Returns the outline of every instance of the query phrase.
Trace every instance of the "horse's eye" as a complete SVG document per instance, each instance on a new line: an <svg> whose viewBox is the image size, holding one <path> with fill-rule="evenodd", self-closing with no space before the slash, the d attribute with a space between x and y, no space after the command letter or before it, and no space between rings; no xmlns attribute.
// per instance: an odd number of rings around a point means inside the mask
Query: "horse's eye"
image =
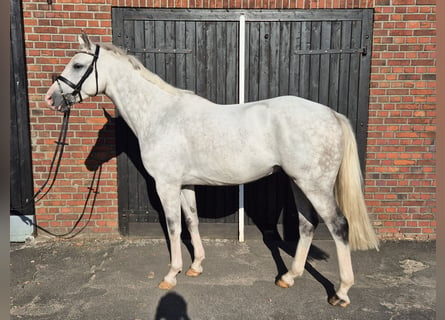
<svg viewBox="0 0 445 320"><path fill-rule="evenodd" d="M74 69L78 70L83 68L83 65L79 63L75 63L73 66Z"/></svg>

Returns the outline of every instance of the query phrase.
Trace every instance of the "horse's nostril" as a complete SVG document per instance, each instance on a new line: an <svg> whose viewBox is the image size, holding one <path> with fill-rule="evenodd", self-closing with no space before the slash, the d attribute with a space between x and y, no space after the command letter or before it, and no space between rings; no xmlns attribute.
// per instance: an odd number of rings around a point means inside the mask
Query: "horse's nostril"
<svg viewBox="0 0 445 320"><path fill-rule="evenodd" d="M46 97L45 95L45 100L47 104L47 105L52 106L54 105L54 102L52 96L47 95Z"/></svg>

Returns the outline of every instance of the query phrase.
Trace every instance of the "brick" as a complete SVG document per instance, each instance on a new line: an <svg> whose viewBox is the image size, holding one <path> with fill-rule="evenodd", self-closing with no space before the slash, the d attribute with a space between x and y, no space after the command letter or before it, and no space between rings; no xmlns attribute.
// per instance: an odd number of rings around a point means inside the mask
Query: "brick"
<svg viewBox="0 0 445 320"><path fill-rule="evenodd" d="M412 160L394 160L394 165L400 166L415 165L416 163L416 161ZM411 157L411 155L407 156L410 157Z"/></svg>
<svg viewBox="0 0 445 320"><path fill-rule="evenodd" d="M436 34L436 30L434 29L421 29L417 30L414 30L413 33L414 36L435 36Z"/></svg>
<svg viewBox="0 0 445 320"><path fill-rule="evenodd" d="M416 5L421 6L434 5L432 6L436 5L436 0L416 0Z"/></svg>
<svg viewBox="0 0 445 320"><path fill-rule="evenodd" d="M416 2L416 0L392 0L391 4L394 6L398 6L399 5L403 6L414 5Z"/></svg>

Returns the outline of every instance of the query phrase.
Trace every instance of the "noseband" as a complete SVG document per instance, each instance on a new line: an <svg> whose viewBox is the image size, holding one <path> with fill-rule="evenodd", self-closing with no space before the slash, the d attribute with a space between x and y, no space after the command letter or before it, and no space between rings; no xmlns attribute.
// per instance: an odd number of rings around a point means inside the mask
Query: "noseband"
<svg viewBox="0 0 445 320"><path fill-rule="evenodd" d="M56 78L57 83L58 82L61 93L64 100L65 104L61 109L62 112L66 111L69 107L75 103L73 99L73 101L68 100L65 96L69 94L74 97L78 94L80 101L78 102L82 102L83 100L81 93L81 89L83 84L93 71L93 68L95 72L96 84L96 96L98 93L98 81L97 62L99 55L100 46L96 44L96 49L94 54L87 52L79 52L93 56L93 59L91 63L85 73L79 81L75 84L61 75ZM73 89L72 93L65 94L62 89L59 81L63 82Z"/></svg>

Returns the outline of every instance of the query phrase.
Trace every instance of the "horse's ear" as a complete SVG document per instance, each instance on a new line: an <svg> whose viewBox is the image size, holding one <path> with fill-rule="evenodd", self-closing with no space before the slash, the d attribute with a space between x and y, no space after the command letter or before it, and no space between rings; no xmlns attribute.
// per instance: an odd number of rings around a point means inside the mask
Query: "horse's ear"
<svg viewBox="0 0 445 320"><path fill-rule="evenodd" d="M107 112L105 108L102 108L104 113L104 115L109 123L110 122L115 119Z"/></svg>
<svg viewBox="0 0 445 320"><path fill-rule="evenodd" d="M81 47L81 49L89 51L90 50L92 50L92 43L89 38L87 34L86 34L83 30L81 34L78 38L79 43Z"/></svg>

